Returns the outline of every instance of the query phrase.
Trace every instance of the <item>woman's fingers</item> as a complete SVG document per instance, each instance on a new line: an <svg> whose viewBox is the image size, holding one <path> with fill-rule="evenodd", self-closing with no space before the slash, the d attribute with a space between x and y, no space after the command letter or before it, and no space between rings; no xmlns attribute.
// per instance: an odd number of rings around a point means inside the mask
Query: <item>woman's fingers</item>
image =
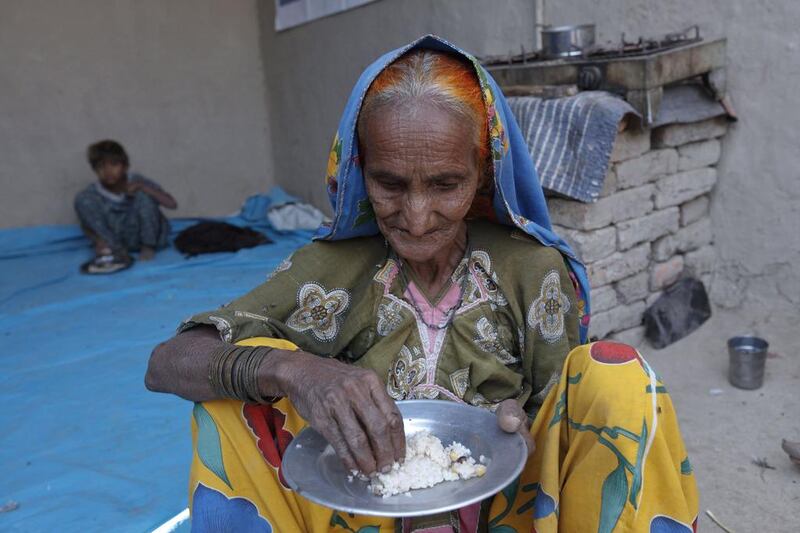
<svg viewBox="0 0 800 533"><path fill-rule="evenodd" d="M504 431L510 433L516 432L523 426L527 419L527 416L515 400L510 399L502 401L496 411L499 426Z"/></svg>
<svg viewBox="0 0 800 533"><path fill-rule="evenodd" d="M515 400L509 399L500 403L496 412L498 424L503 431L510 433L519 432L525 440L529 455L533 454L536 446L533 437L530 433L529 421L527 415Z"/></svg>
<svg viewBox="0 0 800 533"><path fill-rule="evenodd" d="M372 397L368 394L353 401L353 408L368 438L372 453L376 463L377 470L383 472L388 471L395 460L394 448L389 431L389 422L382 412L373 402Z"/></svg>
<svg viewBox="0 0 800 533"><path fill-rule="evenodd" d="M376 472L377 462L373 452L370 440L358 420L350 405L346 402L342 402L333 408L333 417L338 424L338 428L347 444L350 453L355 460L359 470L367 475Z"/></svg>
<svg viewBox="0 0 800 533"><path fill-rule="evenodd" d="M340 390L341 401L337 402L341 408L337 411L341 430L343 424L356 427L345 435L353 455L360 465L368 466L363 472L387 471L395 460L395 452L390 430L390 420L384 414L373 397L373 391L380 381L375 372L360 370L350 375L350 379L344 381Z"/></svg>
<svg viewBox="0 0 800 533"><path fill-rule="evenodd" d="M356 468L367 475L390 467L394 462L403 459L405 454L405 438L401 414L384 390L384 385L375 373L339 362L315 358L315 365L305 369L303 381L304 385L293 388L294 394L289 395L299 411L329 442L349 468Z"/></svg>
<svg viewBox="0 0 800 533"><path fill-rule="evenodd" d="M341 433L335 421L331 420L329 423L320 428L320 432L327 441L332 447L345 466L348 471L359 470L359 466L351 454L349 450L348 444L344 437Z"/></svg>
<svg viewBox="0 0 800 533"><path fill-rule="evenodd" d="M403 420L400 412L393 400L388 396L382 383L378 377L373 372L374 379L370 379L370 390L372 399L381 413L386 422L386 428L391 446L393 461L402 462L405 458L405 437Z"/></svg>

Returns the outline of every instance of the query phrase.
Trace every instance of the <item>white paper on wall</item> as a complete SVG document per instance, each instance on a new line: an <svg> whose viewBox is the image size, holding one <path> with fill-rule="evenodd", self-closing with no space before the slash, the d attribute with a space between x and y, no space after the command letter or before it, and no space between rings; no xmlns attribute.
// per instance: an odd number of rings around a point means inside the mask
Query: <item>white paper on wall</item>
<svg viewBox="0 0 800 533"><path fill-rule="evenodd" d="M353 8L359 6L376 1L377 0L275 0L276 9L275 24L276 31L280 31L286 29L314 20Z"/></svg>

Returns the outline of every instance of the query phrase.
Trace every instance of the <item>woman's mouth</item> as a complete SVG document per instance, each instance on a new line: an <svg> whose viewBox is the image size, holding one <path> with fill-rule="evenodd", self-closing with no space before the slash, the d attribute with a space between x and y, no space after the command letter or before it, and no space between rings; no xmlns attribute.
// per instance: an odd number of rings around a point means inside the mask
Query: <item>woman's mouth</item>
<svg viewBox="0 0 800 533"><path fill-rule="evenodd" d="M398 232L402 235L417 238L428 237L435 234L443 230L440 228L433 228L425 231L421 234L413 234L407 229L399 227L393 227L392 230Z"/></svg>

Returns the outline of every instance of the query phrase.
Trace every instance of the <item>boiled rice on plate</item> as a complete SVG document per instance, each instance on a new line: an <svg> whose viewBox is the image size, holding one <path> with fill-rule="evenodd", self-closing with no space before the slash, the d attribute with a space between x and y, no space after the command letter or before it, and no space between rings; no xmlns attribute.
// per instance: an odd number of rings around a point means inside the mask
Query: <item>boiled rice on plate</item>
<svg viewBox="0 0 800 533"><path fill-rule="evenodd" d="M372 479L369 488L374 494L386 497L407 492L411 490L431 487L445 481L463 480L484 476L487 466L478 462L472 457L471 451L459 442L454 442L445 447L440 440L427 431L421 431L406 437L406 458L402 464L395 462L389 472L378 474ZM480 462L484 462L485 458L481 455Z"/></svg>

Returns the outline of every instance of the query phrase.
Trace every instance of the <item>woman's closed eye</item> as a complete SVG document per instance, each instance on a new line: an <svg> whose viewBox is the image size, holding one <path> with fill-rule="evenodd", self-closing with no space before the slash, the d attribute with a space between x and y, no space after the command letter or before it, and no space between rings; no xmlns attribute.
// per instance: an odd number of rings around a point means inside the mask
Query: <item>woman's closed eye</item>
<svg viewBox="0 0 800 533"><path fill-rule="evenodd" d="M369 178L380 188L389 192L400 192L406 189L406 182L403 180L395 177L378 175Z"/></svg>
<svg viewBox="0 0 800 533"><path fill-rule="evenodd" d="M378 182L381 188L387 191L395 192L399 192L404 191L406 187L405 183L399 181L391 180L380 180Z"/></svg>
<svg viewBox="0 0 800 533"><path fill-rule="evenodd" d="M454 180L437 180L432 183L434 189L438 191L449 191L456 190L460 185L462 181Z"/></svg>

